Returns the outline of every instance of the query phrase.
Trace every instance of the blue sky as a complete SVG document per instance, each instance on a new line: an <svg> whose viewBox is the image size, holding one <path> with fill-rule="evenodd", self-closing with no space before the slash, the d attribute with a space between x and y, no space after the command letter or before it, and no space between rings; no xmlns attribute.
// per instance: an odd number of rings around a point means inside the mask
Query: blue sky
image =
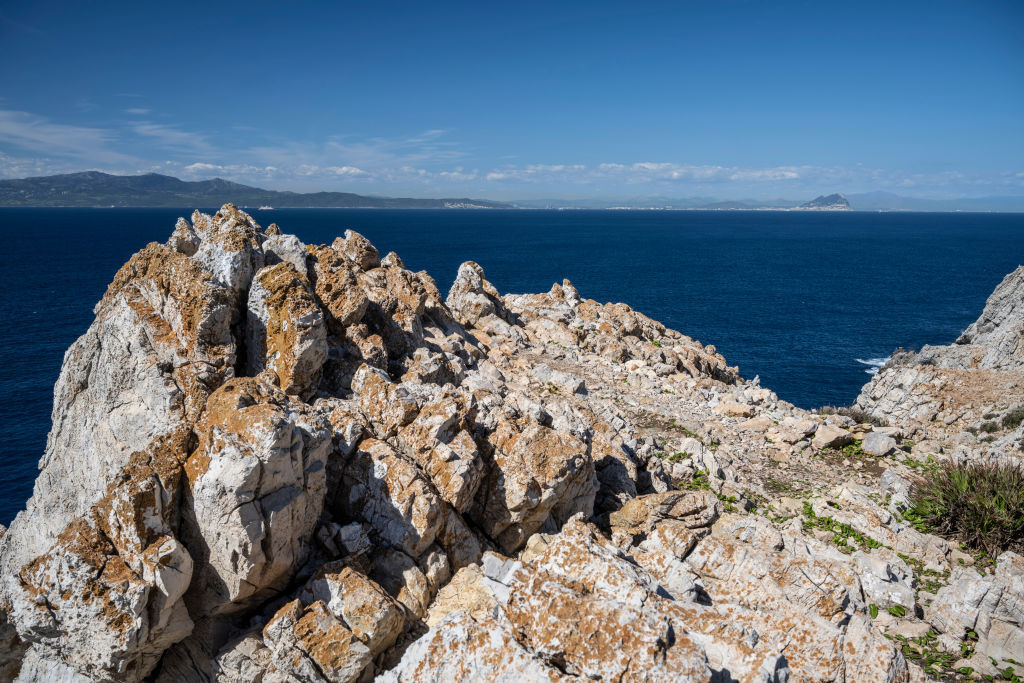
<svg viewBox="0 0 1024 683"><path fill-rule="evenodd" d="M0 6L0 177L16 177L92 169L121 173L157 171L192 180L217 176L276 189L333 190L412 196L467 195L503 199L546 197L802 197L822 192L888 190L911 196L944 197L1024 194L1024 2L1014 1L769 2L765 1L493 3L304 2L102 3L6 0Z"/></svg>

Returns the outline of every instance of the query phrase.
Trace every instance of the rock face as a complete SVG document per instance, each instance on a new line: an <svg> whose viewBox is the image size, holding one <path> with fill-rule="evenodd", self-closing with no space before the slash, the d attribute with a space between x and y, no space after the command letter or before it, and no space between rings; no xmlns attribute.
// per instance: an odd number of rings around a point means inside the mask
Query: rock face
<svg viewBox="0 0 1024 683"><path fill-rule="evenodd" d="M900 425L908 435L916 434L931 440L944 440L952 432L977 431L987 421L1021 405L1020 396L1024 395L1024 265L1005 277L989 298L980 317L966 329L953 345L945 346L926 346L916 353L899 350L863 389L856 405L871 414ZM985 427L986 434L995 434L996 443L989 450L1014 450L1022 435L1019 430ZM976 442L968 445L973 450L984 450L984 446ZM996 419L995 427L1002 427Z"/></svg>
<svg viewBox="0 0 1024 683"><path fill-rule="evenodd" d="M500 295L476 263L463 263L446 297L426 273L415 273L352 230L329 245L308 245L229 206L179 221L167 243L147 245L116 274L87 333L69 349L55 391L53 424L33 498L0 540L0 681L284 681L617 680L904 681L922 674L883 633L934 627L951 649L973 628L979 652L1009 663L1020 639L1019 557L1002 557L995 578L960 572L931 599L921 597L923 570L948 577L952 556L948 542L916 531L878 501L905 502L907 471L894 459L905 432L802 411L740 376L716 351L623 305L588 301L566 280L542 294ZM978 362L1007 364L1020 350L1006 341L1019 286L1011 285L969 332L970 342L1000 349ZM857 443L889 469L843 460Z"/></svg>

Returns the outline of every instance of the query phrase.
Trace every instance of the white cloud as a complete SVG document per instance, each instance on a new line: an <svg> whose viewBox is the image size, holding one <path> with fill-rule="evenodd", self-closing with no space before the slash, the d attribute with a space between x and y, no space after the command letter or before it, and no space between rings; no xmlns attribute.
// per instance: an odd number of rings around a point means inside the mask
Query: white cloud
<svg viewBox="0 0 1024 683"><path fill-rule="evenodd" d="M219 139L180 125L157 123L143 118L152 112L142 106L123 109L140 120L123 121L119 127L94 127L63 124L28 112L0 108L0 177L19 177L92 169L118 173L161 172L191 180L217 176L274 189L323 190L347 189L385 194L461 195L503 197L575 191L586 195L625 196L646 192L679 197L696 194L724 196L796 196L819 191L861 191L875 189L912 189L920 193L1019 193L1024 186L1023 171L913 173L855 165L850 167L834 166L788 165L754 167L643 160L633 162L504 164L481 168L468 165L473 154L441 128L405 136L364 138L342 135L307 141L271 139L254 129L246 129L246 138L260 141L248 147L228 148ZM126 150L149 149L145 159Z"/></svg>
<svg viewBox="0 0 1024 683"><path fill-rule="evenodd" d="M176 126L146 122L137 122L130 125L130 130L138 135L153 139L157 145L165 149L204 153L214 151L205 136L182 130Z"/></svg>
<svg viewBox="0 0 1024 683"><path fill-rule="evenodd" d="M118 134L108 129L55 123L44 117L21 111L0 109L0 142L16 148L49 156L68 157L81 160L91 164L126 164L139 162L136 157L118 152L114 148L118 141Z"/></svg>

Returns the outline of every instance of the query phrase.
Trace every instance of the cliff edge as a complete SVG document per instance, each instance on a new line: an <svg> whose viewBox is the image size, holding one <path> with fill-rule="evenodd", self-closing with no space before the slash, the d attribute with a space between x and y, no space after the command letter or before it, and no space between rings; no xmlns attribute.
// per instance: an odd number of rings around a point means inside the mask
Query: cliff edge
<svg viewBox="0 0 1024 683"><path fill-rule="evenodd" d="M899 425L919 440L927 439L972 459L1003 459L1024 456L1024 429L1010 414L1019 407L1024 396L1024 265L1006 276L989 297L982 313L950 346L925 346L918 353L898 350L863 389L856 405L874 416L882 416Z"/></svg>
<svg viewBox="0 0 1024 683"><path fill-rule="evenodd" d="M906 681L927 676L896 639L934 633L943 649L959 653L969 631L977 670L1009 665L1024 636L1019 601L1024 559L1006 551L991 576L974 571L972 558L901 520L899 510L920 455L906 443L904 431L798 409L732 369L718 352L627 307L585 299L568 280L541 294L500 295L477 263L465 262L444 297L426 272L413 272L352 230L329 245L309 245L226 204L218 213L179 220L167 243L149 243L116 273L87 332L69 348L54 393L53 424L31 500L0 539L0 681L328 681L575 680Z"/></svg>

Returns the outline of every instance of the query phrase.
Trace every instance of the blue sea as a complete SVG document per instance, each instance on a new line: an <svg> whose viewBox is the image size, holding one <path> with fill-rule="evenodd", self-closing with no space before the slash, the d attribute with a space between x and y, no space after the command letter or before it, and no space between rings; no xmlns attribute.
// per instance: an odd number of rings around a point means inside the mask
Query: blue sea
<svg viewBox="0 0 1024 683"><path fill-rule="evenodd" d="M586 298L622 302L717 349L747 377L755 376L785 399L805 408L851 403L876 366L896 348L949 343L980 314L986 298L1007 272L1024 262L1024 214L567 211L285 209L252 213L263 226L273 222L307 242L327 244L349 227L365 234L384 253L394 249L412 270L427 269L446 293L461 261L477 260L500 292L539 292L567 276ZM0 432L5 448L0 463L0 523L8 523L30 494L50 424L52 390L66 349L91 324L93 308L121 263L149 241L164 241L185 209L0 209L0 229L5 257L0 279Z"/></svg>

